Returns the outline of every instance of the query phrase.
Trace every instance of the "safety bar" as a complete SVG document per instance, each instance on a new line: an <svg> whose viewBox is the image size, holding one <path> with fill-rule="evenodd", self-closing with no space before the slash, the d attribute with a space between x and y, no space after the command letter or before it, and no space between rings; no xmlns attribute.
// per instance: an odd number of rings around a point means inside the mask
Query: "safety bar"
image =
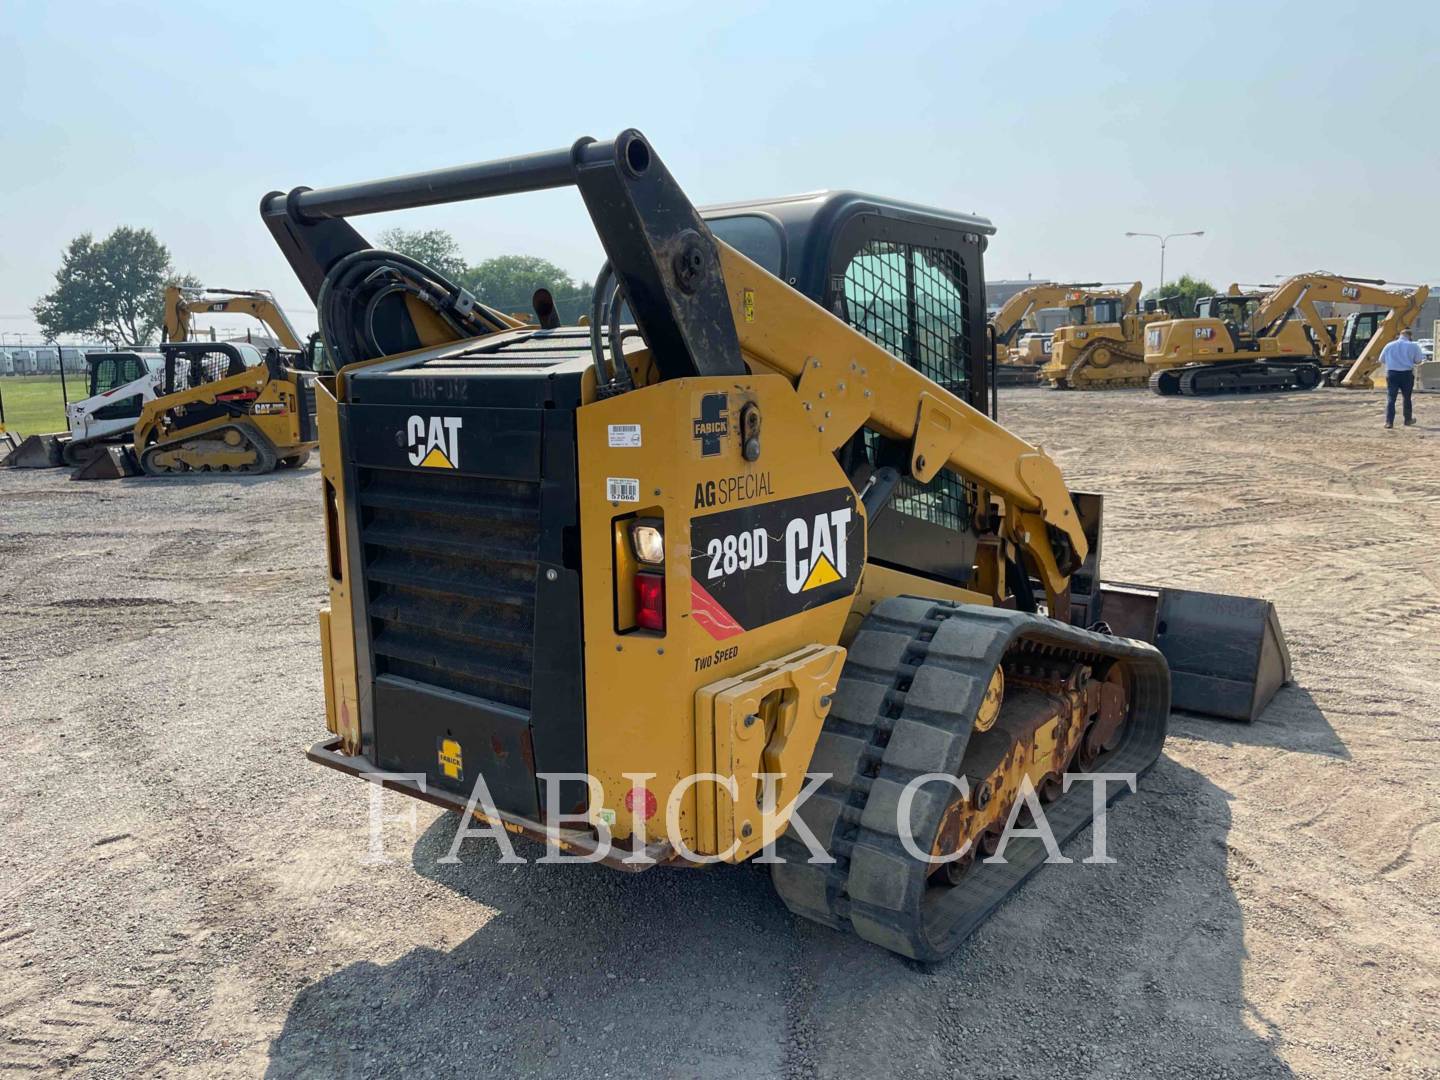
<svg viewBox="0 0 1440 1080"><path fill-rule="evenodd" d="M346 221L347 217L571 186L576 187L593 221L599 239L661 378L745 374L715 240L703 220L640 132L629 128L607 141L582 138L567 148L323 189L300 188L267 194L259 203L263 219L312 300L318 301L329 271L347 257L372 246Z"/></svg>
<svg viewBox="0 0 1440 1080"><path fill-rule="evenodd" d="M321 189L298 188L287 195L271 194L261 208L266 215L288 212L299 220L309 222L399 210L571 186L576 183L576 169L592 164L605 164L615 159L615 141L598 142L588 138L577 141L572 147ZM649 150L637 133L622 134L626 156L622 158L638 174L648 165Z"/></svg>

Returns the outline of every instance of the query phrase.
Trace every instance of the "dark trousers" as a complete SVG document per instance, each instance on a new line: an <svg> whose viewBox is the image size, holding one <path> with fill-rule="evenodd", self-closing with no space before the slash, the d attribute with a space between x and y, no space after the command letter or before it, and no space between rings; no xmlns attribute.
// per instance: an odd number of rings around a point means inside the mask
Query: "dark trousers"
<svg viewBox="0 0 1440 1080"><path fill-rule="evenodd" d="M1387 391L1386 424L1391 426L1395 419L1397 394L1403 394L1403 408L1404 418L1407 422L1412 419L1412 400L1415 378L1414 369L1405 372L1393 371L1386 371Z"/></svg>

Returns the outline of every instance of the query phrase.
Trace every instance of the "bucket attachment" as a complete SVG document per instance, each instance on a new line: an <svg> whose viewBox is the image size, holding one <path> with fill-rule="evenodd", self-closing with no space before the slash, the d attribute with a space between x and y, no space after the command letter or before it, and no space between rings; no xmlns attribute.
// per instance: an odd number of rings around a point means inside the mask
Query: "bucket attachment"
<svg viewBox="0 0 1440 1080"><path fill-rule="evenodd" d="M1274 604L1264 599L1175 589L1104 583L1100 589L1100 615L1115 634L1152 642L1169 661L1172 679L1172 706L1179 710L1252 723L1281 687L1292 679L1290 659Z"/></svg>
<svg viewBox="0 0 1440 1080"><path fill-rule="evenodd" d="M71 480L102 480L119 479L140 474L140 470L131 451L127 447L119 445L111 445L100 448L101 452L73 471L71 475Z"/></svg>
<svg viewBox="0 0 1440 1080"><path fill-rule="evenodd" d="M40 468L59 467L62 463L62 452L63 442L68 439L68 433L52 433L28 436L0 462L3 466L19 468Z"/></svg>

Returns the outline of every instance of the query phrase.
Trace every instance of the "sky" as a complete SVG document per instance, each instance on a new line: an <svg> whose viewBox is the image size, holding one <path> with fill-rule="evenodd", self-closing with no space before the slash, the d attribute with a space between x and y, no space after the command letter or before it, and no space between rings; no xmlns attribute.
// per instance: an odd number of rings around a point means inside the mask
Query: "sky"
<svg viewBox="0 0 1440 1080"><path fill-rule="evenodd" d="M126 225L150 227L171 250L175 267L215 287L271 289L304 332L314 327L313 308L258 217L266 191L331 185L568 146L578 137L639 128L696 205L828 188L851 188L988 216L998 228L986 257L986 277L1157 282L1159 245L1124 232L1206 232L1170 241L1165 275L1197 274L1220 286L1319 269L1404 283L1440 283L1439 144L1434 127L1440 12L1432 0L1403 0L1383 6L1325 1L1176 3L790 2L536 4L492 2L168 3L7 0L0 35L5 107L0 112L0 342L37 331L29 309L48 289L70 238ZM451 229L472 262L500 254L538 254L589 280L603 256L574 189L354 219L367 237L391 226Z"/></svg>

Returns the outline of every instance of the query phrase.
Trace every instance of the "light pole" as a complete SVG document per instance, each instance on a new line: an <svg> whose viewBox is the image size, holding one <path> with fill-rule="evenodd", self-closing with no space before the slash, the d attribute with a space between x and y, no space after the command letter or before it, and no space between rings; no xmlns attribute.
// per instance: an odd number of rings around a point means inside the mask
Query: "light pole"
<svg viewBox="0 0 1440 1080"><path fill-rule="evenodd" d="M1163 288L1165 278L1164 274L1165 250L1169 240L1178 237L1191 236L1198 237L1204 235L1204 230L1181 232L1162 235L1148 232L1126 231L1125 237L1144 237L1157 239L1160 243L1160 279L1158 288Z"/></svg>

